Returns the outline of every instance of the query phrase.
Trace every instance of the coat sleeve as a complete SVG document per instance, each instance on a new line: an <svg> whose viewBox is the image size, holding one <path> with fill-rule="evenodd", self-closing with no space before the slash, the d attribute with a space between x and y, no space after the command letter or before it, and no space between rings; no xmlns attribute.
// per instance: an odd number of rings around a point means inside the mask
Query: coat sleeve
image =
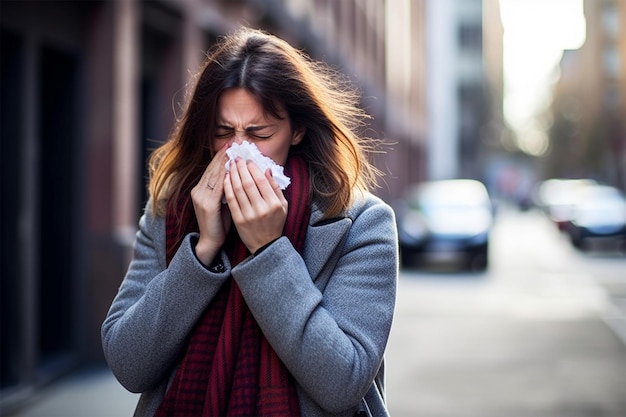
<svg viewBox="0 0 626 417"><path fill-rule="evenodd" d="M143 392L152 388L168 375L182 355L189 334L194 324L230 273L230 265L226 256L222 259L227 271L217 274L209 272L195 257L192 245L193 234L186 237L167 268L164 263L165 239L165 222L163 218L152 217L148 202L147 210L140 220L133 251L133 257L125 277L102 325L101 334L105 357L112 371L122 385L132 392Z"/></svg>
<svg viewBox="0 0 626 417"><path fill-rule="evenodd" d="M381 365L391 326L395 303L398 266L397 236L393 211L385 204L377 200L365 208L354 218L343 247L331 248L342 252L338 262L322 292L315 284L303 259L284 236L256 257L247 260L233 269L233 273L251 310L271 345L305 392L319 405L330 413L338 413L354 407L367 392ZM325 242L317 242L317 247L324 248ZM260 277L258 271L269 271Z"/></svg>

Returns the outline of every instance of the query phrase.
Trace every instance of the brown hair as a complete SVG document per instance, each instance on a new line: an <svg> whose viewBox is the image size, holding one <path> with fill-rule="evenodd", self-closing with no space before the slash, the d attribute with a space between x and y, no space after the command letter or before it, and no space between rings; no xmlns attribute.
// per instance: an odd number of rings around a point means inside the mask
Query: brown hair
<svg viewBox="0 0 626 417"><path fill-rule="evenodd" d="M366 153L374 143L358 136L368 117L359 106L359 95L343 76L323 63L314 61L279 38L258 30L242 28L233 34L223 37L212 47L202 68L196 76L195 87L186 110L176 123L168 141L152 154L149 161L150 174L149 191L153 199L153 211L159 215L164 215L167 201L176 201L198 181L214 153L211 146L215 125L218 96L227 88L242 87L259 99L267 112L279 118L279 108L285 108L292 126L307 129L303 140L290 149L290 153L299 153L308 162L313 199L318 202L326 218L334 217L345 211L353 201L357 190L365 191L376 184L376 179L380 172L368 161Z"/></svg>

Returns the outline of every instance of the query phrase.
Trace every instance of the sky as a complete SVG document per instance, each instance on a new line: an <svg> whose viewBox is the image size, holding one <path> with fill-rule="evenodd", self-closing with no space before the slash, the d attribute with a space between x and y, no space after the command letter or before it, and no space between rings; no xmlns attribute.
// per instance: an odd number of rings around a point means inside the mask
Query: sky
<svg viewBox="0 0 626 417"><path fill-rule="evenodd" d="M550 101L550 86L555 80L555 72L564 49L578 49L585 41L585 24L582 0L500 0L501 16L504 27L504 79L505 87L504 109L505 117L509 125L518 135L518 147L531 155L541 155L548 147L547 137L542 126L535 117Z"/></svg>

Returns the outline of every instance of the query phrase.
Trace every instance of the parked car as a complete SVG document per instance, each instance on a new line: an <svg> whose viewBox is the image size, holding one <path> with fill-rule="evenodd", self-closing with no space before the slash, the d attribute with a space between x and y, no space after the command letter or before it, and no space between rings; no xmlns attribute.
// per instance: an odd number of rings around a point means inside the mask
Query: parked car
<svg viewBox="0 0 626 417"><path fill-rule="evenodd" d="M571 220L577 199L578 191L584 187L596 184L595 180L581 178L581 179L552 178L542 182L538 187L537 196L537 205L545 212L548 217L559 229L563 231Z"/></svg>
<svg viewBox="0 0 626 417"><path fill-rule="evenodd" d="M626 241L626 198L620 190L614 187L605 185L589 185L578 190L571 218L567 223L565 229L571 238L573 245L584 250L586 241L592 238L612 238L623 239L623 245Z"/></svg>
<svg viewBox="0 0 626 417"><path fill-rule="evenodd" d="M460 260L463 266L472 270L485 270L488 265L489 236L493 221L493 207L486 187L479 181L467 179L454 179L424 182L416 185L409 190L401 208L397 210L399 239L403 266L419 264L423 259L453 261Z"/></svg>

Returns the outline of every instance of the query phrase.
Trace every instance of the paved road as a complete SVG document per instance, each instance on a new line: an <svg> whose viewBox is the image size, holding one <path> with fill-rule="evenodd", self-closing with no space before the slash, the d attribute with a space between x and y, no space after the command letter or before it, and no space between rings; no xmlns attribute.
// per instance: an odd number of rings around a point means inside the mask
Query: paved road
<svg viewBox="0 0 626 417"><path fill-rule="evenodd" d="M626 259L608 255L600 268L585 255L578 253L537 213L513 213L505 213L499 220L493 235L493 263L486 274L467 274L415 271L404 271L400 279L397 313L388 350L388 401L393 416L463 417L626 417L626 345L607 324L609 318L622 327L626 324L624 311L615 311L607 287L597 283L592 272L602 269L604 279L616 284L626 279Z"/></svg>

